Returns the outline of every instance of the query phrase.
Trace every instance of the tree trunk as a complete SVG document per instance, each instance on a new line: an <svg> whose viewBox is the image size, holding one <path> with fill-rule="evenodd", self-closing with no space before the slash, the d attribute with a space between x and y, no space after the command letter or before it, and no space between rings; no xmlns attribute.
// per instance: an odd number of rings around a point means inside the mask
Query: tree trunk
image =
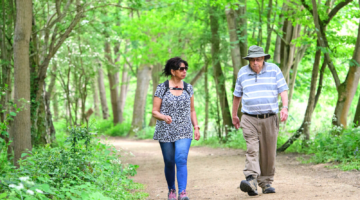
<svg viewBox="0 0 360 200"><path fill-rule="evenodd" d="M320 96L322 90L323 84L323 78L324 74L327 64L324 58L324 61L320 70L320 74L318 86L317 91L315 97L315 101L314 108L315 110L315 106L316 106Z"/></svg>
<svg viewBox="0 0 360 200"><path fill-rule="evenodd" d="M248 61L242 58L246 56L248 52L247 45L247 36L248 38L247 29L247 20L246 15L247 17L246 10L246 0L239 0L240 5L241 4L235 12L236 16L237 26L236 26L238 34L239 33L240 33L239 37L239 41L241 58L241 66L244 66L248 64Z"/></svg>
<svg viewBox="0 0 360 200"><path fill-rule="evenodd" d="M16 0L16 21L14 37L14 66L15 98L15 102L19 105L24 105L23 109L19 112L15 118L12 132L14 137L14 161L15 165L19 167L18 161L21 157L21 154L28 150L32 150L31 139L31 131L30 110L30 106L28 102L30 102L30 82L29 59L29 45L32 23L32 1L26 0ZM25 102L21 100L22 98Z"/></svg>
<svg viewBox="0 0 360 200"><path fill-rule="evenodd" d="M289 77L290 69L293 63L295 51L295 45L291 41L299 36L300 30L300 25L296 25L295 28L292 24L292 20L286 19L284 23L283 30L284 36L283 34L283 39L281 40L280 59L281 60L280 65L280 69L281 69L285 79L288 84L289 82Z"/></svg>
<svg viewBox="0 0 360 200"><path fill-rule="evenodd" d="M58 99L58 95L56 90L56 86L53 90L53 93L52 98L49 99L52 99L52 103L54 116L54 120L55 122L58 121L59 117L59 110Z"/></svg>
<svg viewBox="0 0 360 200"><path fill-rule="evenodd" d="M7 37L12 37L13 31L13 21L16 18L12 18L14 13L13 2L9 0L6 5L4 1L1 2L2 8L2 26L0 29L1 61L2 59L1 65L2 71L0 79L0 86L1 90L0 92L6 93L0 97L0 105L2 105L1 110L6 110L0 113L0 120L2 123L5 119L5 117L8 113L9 109L7 105L8 102L11 98L11 94L12 90L11 85L12 85L11 74L12 69L11 62L12 47L8 46ZM3 89L5 88L7 89L4 92Z"/></svg>
<svg viewBox="0 0 360 200"><path fill-rule="evenodd" d="M319 49L316 54L312 75L310 90L310 93L308 103L308 108L306 111L304 121L304 131L305 139L308 140L310 139L310 132L312 115L315 107L315 100L316 88L319 71L319 65L321 56L321 52Z"/></svg>
<svg viewBox="0 0 360 200"><path fill-rule="evenodd" d="M225 9L225 10L227 21L228 28L230 39L231 56L232 60L233 68L233 79L232 88L235 88L235 85L237 77L238 72L241 67L241 57L239 41L237 33L236 23L236 19L234 10L228 6Z"/></svg>
<svg viewBox="0 0 360 200"><path fill-rule="evenodd" d="M357 39L352 59L350 62L349 70L346 77L345 81L337 88L338 94L338 98L336 106L334 113L335 118L334 116L333 124L338 126L343 125L345 129L346 127L347 129L347 118L349 110L357 89L360 77L360 25L359 23L358 30Z"/></svg>
<svg viewBox="0 0 360 200"><path fill-rule="evenodd" d="M355 127L359 127L360 125L360 95L359 98L355 114L353 122L355 126Z"/></svg>
<svg viewBox="0 0 360 200"><path fill-rule="evenodd" d="M272 4L272 0L269 0L268 6L267 19L267 37L266 42L265 53L268 53L270 47L271 39L272 30L271 25L271 20Z"/></svg>
<svg viewBox="0 0 360 200"><path fill-rule="evenodd" d="M232 120L229 108L229 106L226 93L225 80L226 80L221 68L220 59L220 39L218 31L219 27L219 25L216 9L215 7L210 7L210 23L212 36L211 39L211 47L212 61L215 81L217 89L217 94L219 98L221 110L222 112L223 124L225 127L225 133L227 137L229 130L230 132L230 127L232 127Z"/></svg>
<svg viewBox="0 0 360 200"><path fill-rule="evenodd" d="M206 63L204 71L205 75L204 82L205 102L205 116L204 133L204 140L206 140L208 136L208 132L209 116L209 99L208 78L208 66ZM208 63L207 59L205 62Z"/></svg>
<svg viewBox="0 0 360 200"><path fill-rule="evenodd" d="M56 143L56 132L53 123L53 118L51 113L50 104L50 97L55 95L52 95L54 91L56 78L57 63L53 63L55 64L52 67L52 71L51 76L50 83L48 87L47 91L45 95L45 101L46 119L47 124L46 127L48 127L49 133L48 138L48 142L46 143Z"/></svg>
<svg viewBox="0 0 360 200"><path fill-rule="evenodd" d="M101 64L98 65L100 65L98 69L98 81L101 104L102 112L103 119L108 119L109 115L108 111L108 107L106 97L106 93L104 83L104 79L103 70Z"/></svg>
<svg viewBox="0 0 360 200"><path fill-rule="evenodd" d="M281 37L278 33L277 36L275 46L274 57L273 59L275 64L280 64L281 60L280 53L281 55L281 43L282 45ZM283 27L284 26L283 13L285 13L287 11L288 7L286 3L283 3L282 9L279 18L279 27Z"/></svg>
<svg viewBox="0 0 360 200"><path fill-rule="evenodd" d="M53 123L51 111L50 106L50 94L48 91L45 96L46 115L47 123L46 127L50 128L49 129L48 142L46 143L50 143L53 146L57 146L56 137L56 132Z"/></svg>
<svg viewBox="0 0 360 200"><path fill-rule="evenodd" d="M45 97L46 92L45 88L42 91L44 92L39 102L37 118L37 134L33 135L34 136L32 142L33 146L44 145L48 143L49 143L49 139L50 131L47 125L48 124L47 121ZM43 87L45 87L45 83L44 85L43 83Z"/></svg>
<svg viewBox="0 0 360 200"><path fill-rule="evenodd" d="M41 99L40 100L38 108L37 123L36 121L37 130L37 134L33 135L32 145L43 145L51 143L52 141L56 141L55 134L56 133L53 125L52 116L50 108L50 97L53 91L54 85L55 87L56 75L57 65L55 62L51 70L52 70L51 75L50 83L47 90L44 88L43 90L44 92ZM45 83L43 86L45 87Z"/></svg>
<svg viewBox="0 0 360 200"><path fill-rule="evenodd" d="M262 46L262 16L263 10L264 0L262 0L261 6L260 3L259 4L258 0L256 0L257 4L258 4L259 14L259 23L258 30L259 28L258 32L257 43L258 46Z"/></svg>
<svg viewBox="0 0 360 200"><path fill-rule="evenodd" d="M124 116L124 109L126 101L127 94L128 92L129 82L131 77L128 73L128 65L126 64L124 64L124 67L122 72L122 76L120 96L120 111L119 115L120 119L120 123L121 123L125 120L123 114Z"/></svg>
<svg viewBox="0 0 360 200"><path fill-rule="evenodd" d="M110 92L112 108L113 116L113 124L115 125L119 123L120 123L119 114L118 102L119 102L118 98L119 98L118 92L118 88L116 84L116 80L115 76L118 75L115 71L116 71L113 66L114 64L111 55L110 43L107 41L105 43L105 57L107 58L108 62L107 66L109 83Z"/></svg>
<svg viewBox="0 0 360 200"><path fill-rule="evenodd" d="M311 84L309 97L304 119L302 124L299 129L295 132L295 134L288 139L281 147L277 149L277 151L282 152L286 150L291 144L299 138L302 133L304 133L307 140L310 138L310 132L311 120L312 116L315 106L315 100L316 84L318 76L320 59L321 57L321 51L317 49L315 56L315 61L313 66Z"/></svg>
<svg viewBox="0 0 360 200"><path fill-rule="evenodd" d="M293 94L295 82L297 74L297 71L298 65L303 57L306 51L309 46L310 45L306 45L299 48L296 49L298 49L292 69L293 69L293 73L289 82L289 87L288 102L288 106L290 110L290 106Z"/></svg>
<svg viewBox="0 0 360 200"><path fill-rule="evenodd" d="M153 65L152 74L151 72L152 79L153 89L152 93L154 97L154 95L156 90L158 85L159 85L160 81L161 69L162 71L162 65L160 63L156 63L158 64ZM149 126L155 126L157 119L152 116L149 123Z"/></svg>
<svg viewBox="0 0 360 200"><path fill-rule="evenodd" d="M98 85L96 81L94 81L92 82L93 94L94 109L94 113L96 117L100 117L99 102L98 89Z"/></svg>
<svg viewBox="0 0 360 200"><path fill-rule="evenodd" d="M137 84L133 112L133 116L131 128L128 134L129 137L134 137L138 131L139 131L143 128L145 111L145 107L148 88L152 69L148 67L143 64L139 68L137 74Z"/></svg>
<svg viewBox="0 0 360 200"><path fill-rule="evenodd" d="M278 34L276 37L275 48L274 52L273 61L274 63L279 65L281 61L280 58L281 41L281 38Z"/></svg>

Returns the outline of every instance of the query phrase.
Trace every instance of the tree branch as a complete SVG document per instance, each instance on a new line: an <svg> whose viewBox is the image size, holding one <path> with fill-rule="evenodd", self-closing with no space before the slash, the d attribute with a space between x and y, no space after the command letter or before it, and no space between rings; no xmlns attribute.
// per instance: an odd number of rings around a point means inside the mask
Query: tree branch
<svg viewBox="0 0 360 200"><path fill-rule="evenodd" d="M313 8L314 8L313 13L313 15L315 26L317 29L317 36L320 47L327 48L329 49L328 42L325 34L319 22L316 0L312 0ZM332 74L337 88L340 86L340 80L338 76L337 72L328 52L324 52L325 58L329 68Z"/></svg>
<svg viewBox="0 0 360 200"><path fill-rule="evenodd" d="M205 64L199 71L196 75L190 82L190 83L193 87L201 76L204 71L205 71L205 68L207 64L206 62Z"/></svg>
<svg viewBox="0 0 360 200"><path fill-rule="evenodd" d="M119 6L121 5L115 4L106 4L104 5L93 7L89 9L83 11L83 13L93 10L98 8L110 6L117 7L125 9L136 10L136 9L129 7Z"/></svg>
<svg viewBox="0 0 360 200"><path fill-rule="evenodd" d="M328 15L328 19L327 19L323 21L323 25L325 25L326 26L337 13L339 10L351 2L353 0L346 0L342 2L341 2L332 9Z"/></svg>
<svg viewBox="0 0 360 200"><path fill-rule="evenodd" d="M289 46L290 44L282 37L280 37L281 39L285 44L285 45ZM273 30L278 36L282 36L274 29Z"/></svg>
<svg viewBox="0 0 360 200"><path fill-rule="evenodd" d="M62 14L57 17L53 22L50 23L50 21L51 20L48 21L48 26L49 28L53 27L56 23L61 21L66 15L71 4L73 0L68 0L63 10ZM51 19L53 17L52 15ZM49 26L49 23L51 24Z"/></svg>

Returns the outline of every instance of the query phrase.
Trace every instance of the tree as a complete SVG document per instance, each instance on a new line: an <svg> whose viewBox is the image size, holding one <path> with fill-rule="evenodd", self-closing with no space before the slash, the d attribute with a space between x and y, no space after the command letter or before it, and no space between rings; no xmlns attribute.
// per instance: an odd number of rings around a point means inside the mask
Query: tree
<svg viewBox="0 0 360 200"><path fill-rule="evenodd" d="M295 133L295 134L288 139L281 147L276 150L280 152L284 151L295 141L304 133L305 135L305 139L309 140L310 133L310 129L312 114L314 110L321 91L321 88L318 87L317 94L315 94L316 81L317 81L319 66L321 55L321 50L327 42L324 36L324 30L326 26L338 11L349 2L346 3L342 2L333 8L328 14L329 18L325 21L321 21L318 15L317 7L316 2L312 0L314 10L312 9L306 4L304 0L301 1L303 5L313 16L313 18L317 32L317 51L315 55L314 68L313 66L309 98L304 119L299 129ZM325 57L325 61L334 76L334 71L335 69L333 63L328 61L330 58L328 53L324 51ZM322 75L320 75L319 87L322 85ZM323 65L321 70L322 74L325 69L326 64ZM335 74L338 79L337 73L335 73Z"/></svg>
<svg viewBox="0 0 360 200"><path fill-rule="evenodd" d="M218 98L219 98L221 110L222 114L223 124L225 127L225 133L227 137L229 131L232 126L232 120L229 108L229 104L227 99L225 85L225 77L222 71L221 67L220 58L219 53L220 55L220 45L219 28L219 24L218 20L219 20L216 7L211 6L210 9L210 17L211 35L212 33L211 42L211 49L212 61L214 77L216 84L216 90Z"/></svg>
<svg viewBox="0 0 360 200"><path fill-rule="evenodd" d="M230 38L231 58L232 58L233 70L233 81L232 88L235 88L235 85L237 77L238 72L241 67L241 57L239 41L237 33L236 22L236 18L234 10L228 6L225 9L226 16L227 20L228 30Z"/></svg>
<svg viewBox="0 0 360 200"><path fill-rule="evenodd" d="M334 113L333 124L339 126L341 123L346 129L347 123L347 115L359 81L360 75L359 73L353 73L359 71L360 73L360 69L356 67L356 62L351 62L347 77L344 82L340 84L340 80L338 74L328 51L323 54L325 54L326 61L334 79L338 94L338 99ZM304 0L302 0L303 4L309 11L314 13L314 18L316 14L316 19L314 19L315 25L317 29L318 39L321 47L329 50L329 45L325 31L326 26L341 8L345 6L353 0L348 0L341 2L332 9L328 16L327 20L321 20L318 14L316 2L312 0L313 6L313 10L308 6L304 2ZM359 51L356 49L360 47L355 46L353 60L360 59L360 56L356 54Z"/></svg>
<svg viewBox="0 0 360 200"><path fill-rule="evenodd" d="M104 82L104 78L103 71L101 63L99 63L98 74L97 78L98 78L99 91L100 95L101 105L103 119L108 119L109 115L108 111L108 107L106 97L105 87Z"/></svg>
<svg viewBox="0 0 360 200"><path fill-rule="evenodd" d="M143 128L144 122L144 118L146 101L147 93L151 75L152 67L145 64L141 64L139 68L137 74L137 82L135 95L135 99L133 113L133 117L132 121L131 128L128 134L129 137L134 137L138 131L139 131Z"/></svg>
<svg viewBox="0 0 360 200"><path fill-rule="evenodd" d="M14 81L15 103L19 106L23 104L23 108L17 115L13 123L13 128L12 132L14 137L14 161L15 165L19 166L17 161L21 158L21 154L28 150L32 150L31 137L30 104L29 106L30 98L30 82L29 59L29 46L32 23L31 21L32 17L32 1L26 0L16 0L16 17L14 39Z"/></svg>

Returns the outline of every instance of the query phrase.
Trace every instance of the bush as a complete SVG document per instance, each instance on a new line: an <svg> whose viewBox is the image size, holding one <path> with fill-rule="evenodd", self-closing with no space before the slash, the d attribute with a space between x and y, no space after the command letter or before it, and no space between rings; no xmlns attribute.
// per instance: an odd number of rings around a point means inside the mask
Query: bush
<svg viewBox="0 0 360 200"><path fill-rule="evenodd" d="M155 127L152 127L149 126L145 127L145 128L141 130L136 133L137 138L142 139L153 139L154 134L155 130Z"/></svg>
<svg viewBox="0 0 360 200"><path fill-rule="evenodd" d="M124 122L115 126L113 124L112 120L100 120L102 121L98 121L94 124L96 131L100 134L102 134L110 136L118 136L123 137L127 135L130 129L131 125L132 124Z"/></svg>
<svg viewBox="0 0 360 200"><path fill-rule="evenodd" d="M308 154L313 154L313 156L305 162L318 163L338 163L334 167L339 168L343 170L351 170L353 169L360 170L360 154L359 150L360 144L360 128L348 128L350 129L345 129L341 135L335 135L328 133L318 133L313 140L308 143L309 148L304 148L303 151Z"/></svg>
<svg viewBox="0 0 360 200"><path fill-rule="evenodd" d="M77 127L69 130L70 135L64 145L52 148L48 145L44 148L34 148L31 152L22 155L24 159L20 160L20 168L4 174L0 178L0 196L12 199L116 199L141 199L146 197L146 193L134 192L134 190L142 188L142 185L133 182L128 176L132 176L136 174L136 168L139 166L128 164L122 164L118 158L117 151L114 147L103 144L96 140L93 141L89 129L82 127Z"/></svg>

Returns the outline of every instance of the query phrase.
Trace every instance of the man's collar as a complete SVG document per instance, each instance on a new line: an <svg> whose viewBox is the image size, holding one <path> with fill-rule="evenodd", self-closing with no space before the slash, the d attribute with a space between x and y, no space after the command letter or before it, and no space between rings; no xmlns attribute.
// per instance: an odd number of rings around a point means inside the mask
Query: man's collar
<svg viewBox="0 0 360 200"><path fill-rule="evenodd" d="M261 74L265 72L266 70L266 68L267 62L264 61L263 67L259 74ZM248 66L250 70L250 74L256 74L255 70L254 72L253 70L250 66L250 64L248 64Z"/></svg>

